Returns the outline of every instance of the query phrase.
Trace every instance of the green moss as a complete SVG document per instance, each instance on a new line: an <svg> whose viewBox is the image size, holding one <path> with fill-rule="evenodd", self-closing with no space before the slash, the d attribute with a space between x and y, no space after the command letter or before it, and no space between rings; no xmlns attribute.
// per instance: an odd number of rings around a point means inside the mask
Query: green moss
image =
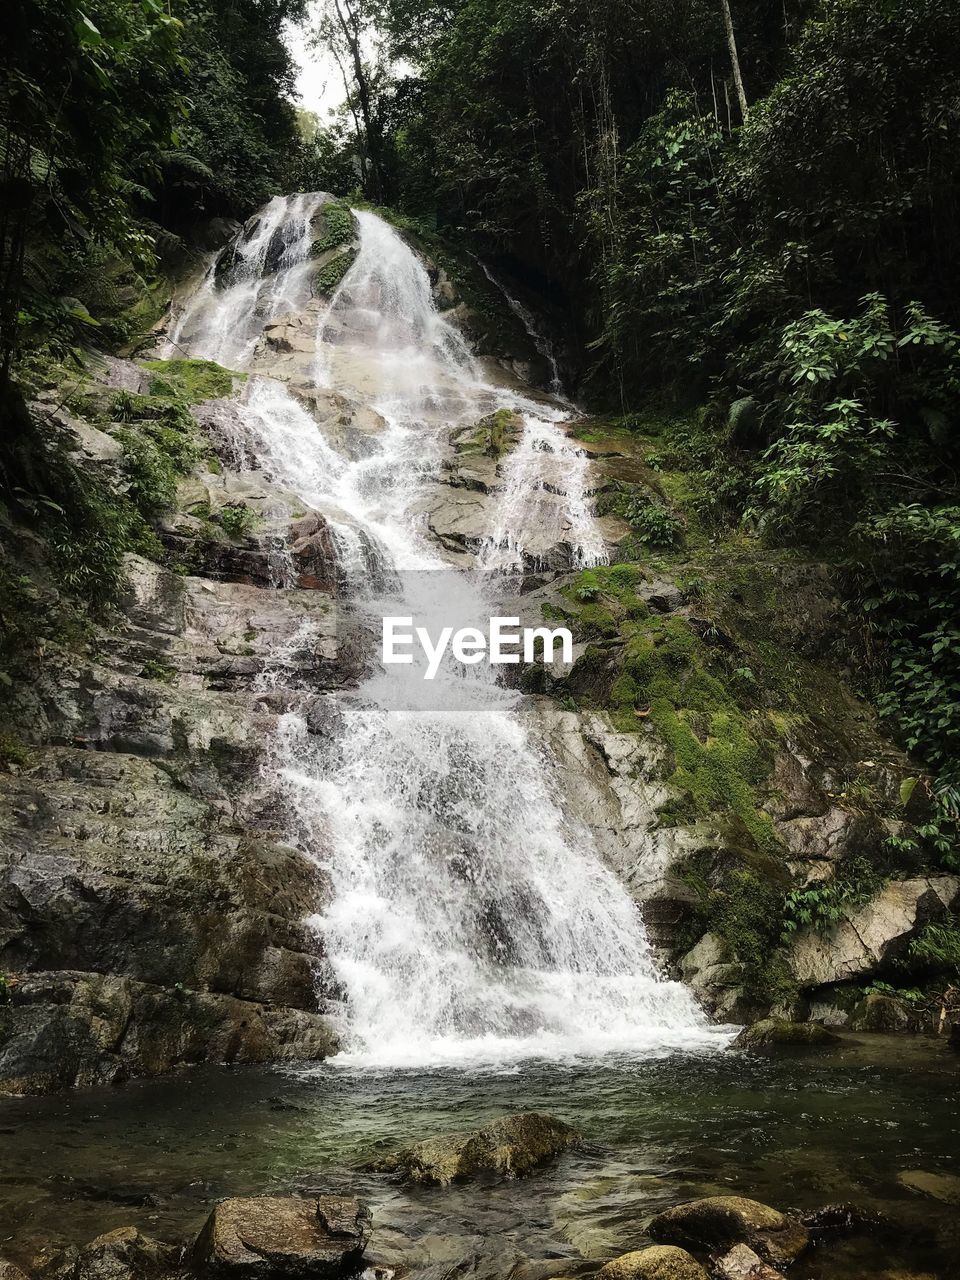
<svg viewBox="0 0 960 1280"><path fill-rule="evenodd" d="M29 766L32 761L32 754L28 746L15 736L8 733L0 733L0 768L8 768L12 766L20 768Z"/></svg>
<svg viewBox="0 0 960 1280"><path fill-rule="evenodd" d="M315 287L322 293L330 294L337 288L355 259L356 251L351 248L345 248L316 272L314 279Z"/></svg>
<svg viewBox="0 0 960 1280"><path fill-rule="evenodd" d="M318 256L332 249L348 244L356 238L356 231L353 214L348 204L339 201L325 203L321 210L321 216L325 229L324 234L316 239L312 246L312 255Z"/></svg>
<svg viewBox="0 0 960 1280"><path fill-rule="evenodd" d="M146 361L142 362L144 368L151 372L150 395L180 401L186 404L198 404L208 400L228 397L233 395L235 380L244 381L248 375L229 370L211 361L194 359L174 359Z"/></svg>
<svg viewBox="0 0 960 1280"><path fill-rule="evenodd" d="M597 690L597 654L589 681L599 705L609 711L616 727L629 733L650 725L669 751L670 769L668 780L679 796L666 816L673 821L690 821L717 815L732 815L757 848L770 851L780 848L771 820L761 809L758 790L770 770L773 733L764 715L750 710L738 694L735 659L723 649L710 646L683 615L653 615L636 593L645 576L638 565L617 565L582 571L564 590L578 638L622 642L606 654L607 680ZM583 673L575 669L570 683L580 690Z"/></svg>
<svg viewBox="0 0 960 1280"><path fill-rule="evenodd" d="M720 936L725 960L740 965L742 985L748 997L762 1004L788 1001L797 993L781 943L783 912L783 887L788 878L782 867L770 859L738 846L738 831L732 827L727 829L724 849L715 853L702 852L692 855L678 870L678 875L695 893L697 901L690 932L698 937L708 930Z"/></svg>
<svg viewBox="0 0 960 1280"><path fill-rule="evenodd" d="M144 664L140 674L143 678L159 681L165 683L172 683L176 677L176 669L161 659L148 659Z"/></svg>

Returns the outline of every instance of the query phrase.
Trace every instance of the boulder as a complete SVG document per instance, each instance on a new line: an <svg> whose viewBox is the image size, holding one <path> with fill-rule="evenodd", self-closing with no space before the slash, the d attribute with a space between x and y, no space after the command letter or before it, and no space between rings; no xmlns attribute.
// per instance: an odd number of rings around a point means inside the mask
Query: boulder
<svg viewBox="0 0 960 1280"><path fill-rule="evenodd" d="M686 1250L670 1245L657 1245L616 1257L599 1271L597 1280L708 1280L707 1272Z"/></svg>
<svg viewBox="0 0 960 1280"><path fill-rule="evenodd" d="M754 1251L744 1244L739 1244L715 1262L715 1275L718 1280L782 1280L782 1273L767 1265Z"/></svg>
<svg viewBox="0 0 960 1280"><path fill-rule="evenodd" d="M70 1249L59 1256L44 1273L58 1280L156 1280L174 1271L179 1261L180 1250L143 1235L135 1227L129 1226L116 1229L99 1236L80 1249Z"/></svg>
<svg viewBox="0 0 960 1280"><path fill-rule="evenodd" d="M452 1133L425 1140L370 1163L367 1167L373 1171L400 1175L402 1180L419 1184L446 1186L486 1174L505 1176L525 1176L580 1140L577 1131L551 1116L529 1112L501 1117L478 1130Z"/></svg>
<svg viewBox="0 0 960 1280"><path fill-rule="evenodd" d="M733 1042L733 1047L771 1054L784 1050L828 1047L840 1043L840 1037L817 1022L796 1022L770 1017L743 1028Z"/></svg>
<svg viewBox="0 0 960 1280"><path fill-rule="evenodd" d="M806 1249L810 1238L809 1232L799 1221L765 1204L741 1196L718 1196L689 1201L657 1215L649 1225L648 1233L655 1241L699 1249L729 1248L738 1243L746 1243L764 1261L777 1266L789 1265Z"/></svg>
<svg viewBox="0 0 960 1280"><path fill-rule="evenodd" d="M926 923L943 918L960 895L960 877L944 875L889 882L872 901L851 911L826 933L807 928L796 937L790 961L794 976L802 988L839 982L875 971L902 953L916 934Z"/></svg>
<svg viewBox="0 0 960 1280"><path fill-rule="evenodd" d="M291 561L296 574L295 585L301 589L331 592L337 588L337 556L335 543L328 523L319 513L310 513L291 524L288 536Z"/></svg>
<svg viewBox="0 0 960 1280"><path fill-rule="evenodd" d="M234 1198L221 1201L210 1215L194 1246L194 1265L220 1276L249 1277L253 1280L340 1276L357 1270L369 1237L371 1216L368 1206L353 1198L321 1195L317 1200L275 1197Z"/></svg>
<svg viewBox="0 0 960 1280"><path fill-rule="evenodd" d="M707 932L680 961L681 976L707 1010L722 1019L737 1020L742 992L743 971L741 965L729 961L722 939L715 933Z"/></svg>
<svg viewBox="0 0 960 1280"><path fill-rule="evenodd" d="M861 1032L902 1032L911 1030L911 1017L909 1009L901 999L872 991L859 1001L851 1013L847 1025L849 1029Z"/></svg>

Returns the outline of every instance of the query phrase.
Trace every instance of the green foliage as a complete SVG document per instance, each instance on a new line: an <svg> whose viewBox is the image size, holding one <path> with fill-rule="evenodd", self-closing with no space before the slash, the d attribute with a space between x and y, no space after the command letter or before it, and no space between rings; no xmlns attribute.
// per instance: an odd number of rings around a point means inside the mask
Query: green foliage
<svg viewBox="0 0 960 1280"><path fill-rule="evenodd" d="M357 234L353 215L349 204L339 201L334 201L323 205L322 216L325 228L325 234L313 243L312 252L317 255L350 243Z"/></svg>
<svg viewBox="0 0 960 1280"><path fill-rule="evenodd" d="M257 514L249 507L242 503L235 503L223 507L216 516L216 520L230 537L236 539L243 539L256 526L258 519Z"/></svg>
<svg viewBox="0 0 960 1280"><path fill-rule="evenodd" d="M639 542L646 546L660 548L672 548L683 541L683 523L677 513L658 501L643 486L617 481L598 498L595 505L599 515L613 514L628 522Z"/></svg>
<svg viewBox="0 0 960 1280"><path fill-rule="evenodd" d="M182 401L159 396L143 396L121 391L115 395L112 413L115 421L128 424L113 431L124 448L124 469L128 484L128 495L141 515L148 518L173 505L178 477L189 472L205 453L205 447L199 439L196 424Z"/></svg>
<svg viewBox="0 0 960 1280"><path fill-rule="evenodd" d="M940 972L949 971L955 976L960 976L960 925L955 920L944 923L930 923L924 926L918 935L911 941L904 966L915 972L924 970Z"/></svg>
<svg viewBox="0 0 960 1280"><path fill-rule="evenodd" d="M30 750L19 738L7 733L0 733L0 768L8 768L12 765L19 768L28 767L32 760L32 754Z"/></svg>
<svg viewBox="0 0 960 1280"><path fill-rule="evenodd" d="M233 392L235 380L245 381L247 374L230 371L211 361L195 359L145 360L142 365L153 374L150 385L150 396L177 400L189 405L201 403L206 400L229 397Z"/></svg>
<svg viewBox="0 0 960 1280"><path fill-rule="evenodd" d="M854 859L844 862L833 878L790 891L785 896L783 906L783 935L785 940L799 929L810 927L820 932L826 932L850 912L870 901L881 887L882 880L875 867L863 859Z"/></svg>
<svg viewBox="0 0 960 1280"><path fill-rule="evenodd" d="M141 677L169 684L176 679L176 669L164 660L158 658L145 661L140 673Z"/></svg>

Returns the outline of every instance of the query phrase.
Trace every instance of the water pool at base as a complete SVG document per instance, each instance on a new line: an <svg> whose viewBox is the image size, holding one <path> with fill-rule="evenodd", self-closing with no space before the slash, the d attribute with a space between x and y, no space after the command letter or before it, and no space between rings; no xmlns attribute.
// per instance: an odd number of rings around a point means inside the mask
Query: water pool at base
<svg viewBox="0 0 960 1280"><path fill-rule="evenodd" d="M530 1063L508 1071L356 1072L330 1065L293 1072L250 1067L193 1069L164 1079L43 1099L7 1099L0 1102L0 1253L30 1262L41 1248L83 1243L103 1231L129 1223L170 1242L193 1238L216 1199L227 1195L349 1190L364 1197L375 1210L371 1258L408 1265L416 1274L541 1277L586 1274L607 1258L645 1243L644 1224L662 1207L700 1195L739 1193L800 1212L846 1201L887 1218L885 1232L831 1241L790 1270L796 1279L960 1277L960 1225L956 1207L913 1192L897 1180L906 1171L960 1174L960 1058L940 1043L875 1036L848 1040L837 1050L768 1061L729 1051L706 1056L674 1055L644 1062ZM526 1180L409 1190L359 1168L371 1156L434 1134L472 1126L509 1110L546 1111L579 1127L587 1145Z"/></svg>

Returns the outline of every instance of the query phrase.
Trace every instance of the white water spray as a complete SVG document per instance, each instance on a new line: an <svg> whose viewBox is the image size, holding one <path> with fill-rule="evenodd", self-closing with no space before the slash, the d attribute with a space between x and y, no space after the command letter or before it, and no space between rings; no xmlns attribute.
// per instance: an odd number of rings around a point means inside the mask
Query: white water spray
<svg viewBox="0 0 960 1280"><path fill-rule="evenodd" d="M336 1061L393 1066L491 1062L619 1051L647 1053L717 1042L687 990L657 973L637 907L617 877L602 863L586 831L565 817L557 798L558 771L528 730L523 697L498 688L490 674L470 679L444 668L424 702L415 674L405 687L378 671L353 694L330 695L331 734L316 737L296 710L283 717L267 763L287 799L291 838L324 866L331 886L330 903L315 919L338 990L345 1052ZM605 552L586 497L587 461L562 430L563 411L483 382L462 336L436 312L425 267L395 230L374 214L362 212L359 255L319 321L315 375L328 387L361 399L383 417L383 426L369 454L354 460L325 439L307 410L279 383L254 377L242 412L249 449L272 478L330 519L350 569L352 535L399 574L395 612L489 616L488 574L452 575L416 513L421 495L436 480L449 433L503 405L522 414L523 436L506 465L489 535L476 568L515 570L559 542L574 566L600 562ZM212 272L188 309L196 324L190 352L220 352L228 326L238 326L248 353L276 298L303 296L303 262L279 263L273 280L259 248L240 251L263 275L219 290ZM261 217L294 244L311 197L290 197L282 214L272 201ZM240 287L247 290L257 315L236 318Z"/></svg>

